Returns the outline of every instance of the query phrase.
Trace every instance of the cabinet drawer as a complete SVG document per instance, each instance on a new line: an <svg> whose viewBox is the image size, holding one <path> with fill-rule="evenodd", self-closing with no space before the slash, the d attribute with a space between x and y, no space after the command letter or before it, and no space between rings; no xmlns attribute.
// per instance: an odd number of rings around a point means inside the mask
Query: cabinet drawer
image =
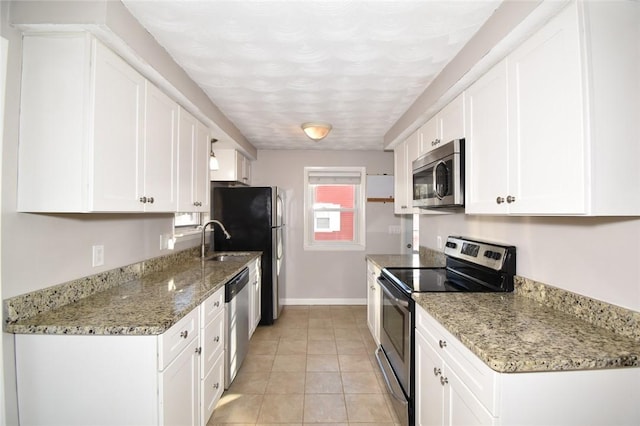
<svg viewBox="0 0 640 426"><path fill-rule="evenodd" d="M224 302L225 288L224 286L219 289L212 295L207 298L201 305L202 312L201 313L202 317L201 328L205 328L209 322L215 318L219 314L224 311Z"/></svg>
<svg viewBox="0 0 640 426"><path fill-rule="evenodd" d="M416 328L432 347L436 349L437 353L450 367L460 379L483 405L495 416L497 411L499 386L498 382L499 374L489 367L466 347L454 336L450 333L421 307L416 306Z"/></svg>
<svg viewBox="0 0 640 426"><path fill-rule="evenodd" d="M206 425L214 410L218 401L220 398L224 389L224 352L221 352L219 356L216 360L213 366L206 376L204 380L201 381L201 411L201 424Z"/></svg>
<svg viewBox="0 0 640 426"><path fill-rule="evenodd" d="M210 322L204 329L201 336L202 356L202 363L201 374L203 378L208 371L209 371L219 355L224 350L224 333L225 315L218 315L215 319Z"/></svg>
<svg viewBox="0 0 640 426"><path fill-rule="evenodd" d="M159 370L161 371L195 338L197 338L199 331L199 309L195 309L188 314L169 329L158 337L158 360Z"/></svg>

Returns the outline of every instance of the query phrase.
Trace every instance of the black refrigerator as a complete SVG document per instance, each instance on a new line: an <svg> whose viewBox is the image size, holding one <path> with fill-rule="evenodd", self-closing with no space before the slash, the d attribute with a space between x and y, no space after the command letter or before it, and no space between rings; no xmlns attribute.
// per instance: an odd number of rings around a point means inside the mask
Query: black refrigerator
<svg viewBox="0 0 640 426"><path fill-rule="evenodd" d="M211 218L220 220L232 237L227 240L222 232L212 232L214 251L262 251L261 266L261 325L271 325L278 317L282 308L280 301L281 290L284 286L284 269L285 263L283 238L285 233L284 212L284 193L277 187L228 187L212 186L212 205Z"/></svg>

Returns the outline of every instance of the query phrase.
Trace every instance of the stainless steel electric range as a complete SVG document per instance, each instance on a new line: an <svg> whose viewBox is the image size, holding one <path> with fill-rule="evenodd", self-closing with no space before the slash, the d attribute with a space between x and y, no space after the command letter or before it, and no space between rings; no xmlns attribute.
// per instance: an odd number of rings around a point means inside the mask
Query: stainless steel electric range
<svg viewBox="0 0 640 426"><path fill-rule="evenodd" d="M382 289L380 345L376 352L376 357L382 372L397 415L403 425L413 424L413 398L415 385L413 381L414 309L413 293L438 292L513 292L513 282L516 266L516 247L475 240L463 237L449 236L445 246L446 266L433 268L384 268L377 280Z"/></svg>

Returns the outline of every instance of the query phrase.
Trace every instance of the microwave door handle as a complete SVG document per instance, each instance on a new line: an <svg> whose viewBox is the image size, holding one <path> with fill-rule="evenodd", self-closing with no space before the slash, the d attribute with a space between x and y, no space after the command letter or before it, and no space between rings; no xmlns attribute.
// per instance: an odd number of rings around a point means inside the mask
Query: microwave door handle
<svg viewBox="0 0 640 426"><path fill-rule="evenodd" d="M400 305L407 308L409 307L409 302L402 300L401 300L393 295L378 279L378 282L383 291L395 302Z"/></svg>
<svg viewBox="0 0 640 426"><path fill-rule="evenodd" d="M433 191L435 195L438 199L442 200L444 198L438 193L437 186L437 168L442 164L444 164L446 168L446 164L444 161L440 160L434 165L432 174L433 184Z"/></svg>

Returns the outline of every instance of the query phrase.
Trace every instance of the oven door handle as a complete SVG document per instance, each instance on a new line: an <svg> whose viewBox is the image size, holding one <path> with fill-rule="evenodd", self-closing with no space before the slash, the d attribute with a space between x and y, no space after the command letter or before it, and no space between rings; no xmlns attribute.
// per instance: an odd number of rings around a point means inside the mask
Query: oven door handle
<svg viewBox="0 0 640 426"><path fill-rule="evenodd" d="M408 404L407 403L407 399L403 396L398 396L394 390L388 377L386 370L383 365L383 362L380 357L380 352L382 352L382 347L379 345L375 352L375 356L378 363L384 379L388 390L393 397L404 405Z"/></svg>
<svg viewBox="0 0 640 426"><path fill-rule="evenodd" d="M377 281L382 289L387 295L389 297L397 304L406 308L409 308L409 302L402 300L398 298L390 292L382 282L381 282L379 278Z"/></svg>

